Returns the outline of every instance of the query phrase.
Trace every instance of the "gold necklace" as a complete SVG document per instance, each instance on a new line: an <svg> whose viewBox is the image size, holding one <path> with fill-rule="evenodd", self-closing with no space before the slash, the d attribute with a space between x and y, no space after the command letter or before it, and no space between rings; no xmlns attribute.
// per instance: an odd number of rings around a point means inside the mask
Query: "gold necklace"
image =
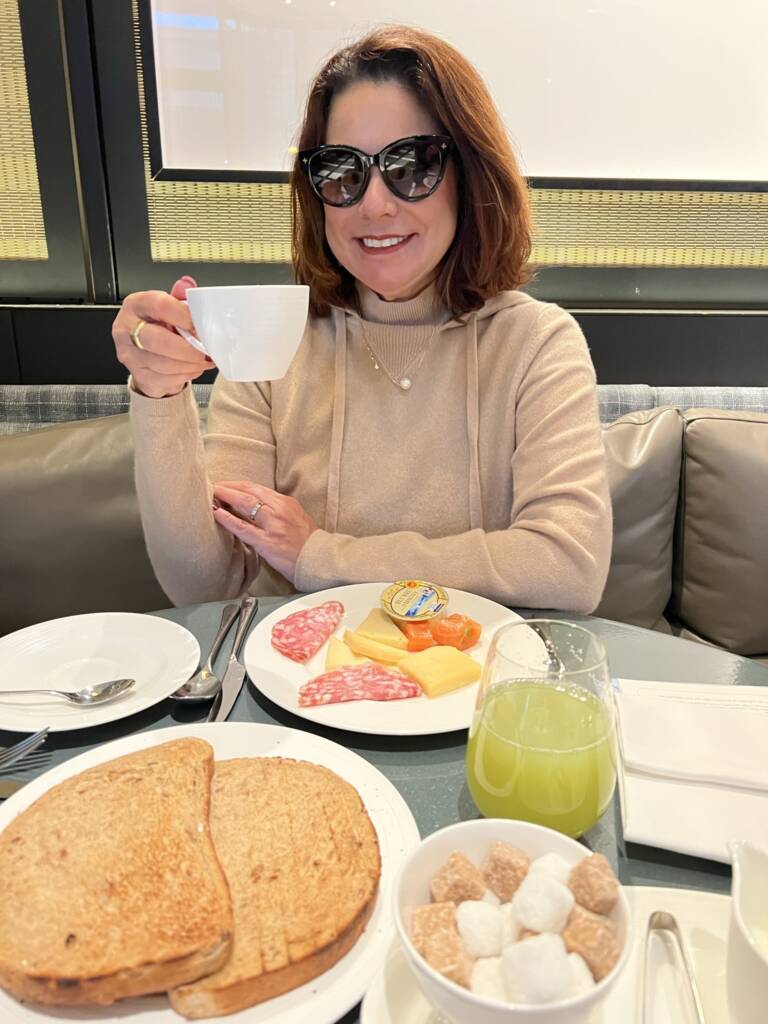
<svg viewBox="0 0 768 1024"><path fill-rule="evenodd" d="M395 377L378 354L374 351L367 338L365 328L361 321L363 340L375 371L382 369L391 382L401 390L408 391L412 386L413 382L409 372L420 368L431 344L439 331L442 324L438 324L420 351L419 350L403 370L401 376Z"/></svg>

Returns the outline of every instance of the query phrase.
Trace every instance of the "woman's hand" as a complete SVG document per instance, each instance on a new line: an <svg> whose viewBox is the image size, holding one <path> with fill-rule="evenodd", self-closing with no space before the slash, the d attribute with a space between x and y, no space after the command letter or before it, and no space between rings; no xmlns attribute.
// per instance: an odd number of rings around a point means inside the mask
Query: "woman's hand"
<svg viewBox="0 0 768 1024"><path fill-rule="evenodd" d="M225 503L233 512L219 506L214 508L214 517L217 523L254 550L289 581L294 582L296 561L306 541L319 528L294 498L284 495L267 487L244 481L227 481L216 484L213 491L215 503Z"/></svg>
<svg viewBox="0 0 768 1024"><path fill-rule="evenodd" d="M194 333L194 328L187 305L183 302L188 288L197 286L192 277L184 277L175 283L170 294L160 291L139 292L128 295L124 301L113 324L112 333L118 360L130 371L136 390L151 398L167 397L179 393L188 382L195 379L212 366L212 361L172 330L177 326ZM133 343L130 333L140 320L146 321L139 334L140 346Z"/></svg>

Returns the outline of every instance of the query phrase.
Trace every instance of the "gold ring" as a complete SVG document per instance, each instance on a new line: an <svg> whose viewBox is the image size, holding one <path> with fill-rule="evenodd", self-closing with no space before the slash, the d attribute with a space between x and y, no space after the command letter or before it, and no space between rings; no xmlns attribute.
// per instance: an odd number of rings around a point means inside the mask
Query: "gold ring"
<svg viewBox="0 0 768 1024"><path fill-rule="evenodd" d="M144 348L140 340L140 332L146 324L145 319L139 319L136 325L130 332L130 339L134 346L143 350Z"/></svg>

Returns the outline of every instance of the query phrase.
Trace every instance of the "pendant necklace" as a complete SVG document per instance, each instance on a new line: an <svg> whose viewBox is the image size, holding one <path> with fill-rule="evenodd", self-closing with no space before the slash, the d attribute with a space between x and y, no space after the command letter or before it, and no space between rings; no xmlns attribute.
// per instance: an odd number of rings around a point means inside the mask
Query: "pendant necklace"
<svg viewBox="0 0 768 1024"><path fill-rule="evenodd" d="M438 324L421 349L408 363L399 376L394 375L388 368L371 346L366 335L365 328L361 322L363 340L375 371L382 370L392 383L402 391L408 391L413 384L411 372L420 368L427 353L442 324Z"/></svg>

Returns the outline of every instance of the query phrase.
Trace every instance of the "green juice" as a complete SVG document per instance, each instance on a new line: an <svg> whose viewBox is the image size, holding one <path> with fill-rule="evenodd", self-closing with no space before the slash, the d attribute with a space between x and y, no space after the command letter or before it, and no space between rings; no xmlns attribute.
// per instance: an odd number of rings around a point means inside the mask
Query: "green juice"
<svg viewBox="0 0 768 1024"><path fill-rule="evenodd" d="M468 787L477 806L485 816L521 819L550 827L574 838L593 826L608 807L616 779L613 716L592 693L577 686L560 687L551 683L523 680L497 683L490 689L470 728L466 759Z"/></svg>

